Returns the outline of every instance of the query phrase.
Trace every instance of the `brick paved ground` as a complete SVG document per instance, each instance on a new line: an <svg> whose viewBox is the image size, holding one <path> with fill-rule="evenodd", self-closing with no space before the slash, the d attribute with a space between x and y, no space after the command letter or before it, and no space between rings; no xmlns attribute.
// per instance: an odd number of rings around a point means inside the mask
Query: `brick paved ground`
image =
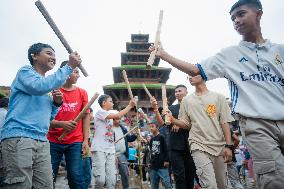
<svg viewBox="0 0 284 189"><path fill-rule="evenodd" d="M69 189L67 182L66 175L65 171L63 170L62 169L59 173L55 187L57 189ZM137 176L135 176L134 172L131 171L130 182L129 181L130 186L130 189L139 189L140 184L139 181L139 177ZM252 179L248 178L244 181L244 188L247 189L255 189L254 183ZM143 189L150 189L150 185L146 184L143 184ZM116 188L117 189L122 189L121 183L119 181ZM92 186L91 188L93 188Z"/></svg>

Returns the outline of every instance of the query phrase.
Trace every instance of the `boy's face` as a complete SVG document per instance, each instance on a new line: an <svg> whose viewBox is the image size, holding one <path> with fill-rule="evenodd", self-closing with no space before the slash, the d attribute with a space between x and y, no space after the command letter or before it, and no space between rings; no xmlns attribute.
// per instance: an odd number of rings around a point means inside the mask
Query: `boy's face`
<svg viewBox="0 0 284 189"><path fill-rule="evenodd" d="M203 82L204 82L201 76L202 75L198 75L193 77L192 76L188 76L188 79L190 83L192 86L196 86L202 83Z"/></svg>
<svg viewBox="0 0 284 189"><path fill-rule="evenodd" d="M154 134L158 132L157 126L155 124L151 124L149 125L151 133L152 133Z"/></svg>
<svg viewBox="0 0 284 189"><path fill-rule="evenodd" d="M260 10L256 10L256 8L246 5L242 5L244 6L241 6L232 11L231 16L231 20L233 21L234 29L241 35L248 35L256 31L260 26L259 26L262 13L262 11Z"/></svg>
<svg viewBox="0 0 284 189"><path fill-rule="evenodd" d="M77 82L77 81L80 76L79 70L80 69L77 68L73 69L73 73L71 74L67 80L67 82L71 83L72 84L78 83Z"/></svg>
<svg viewBox="0 0 284 189"><path fill-rule="evenodd" d="M113 105L114 105L111 97L110 97L106 99L107 100L103 102L103 108L106 110L112 110L113 109Z"/></svg>
<svg viewBox="0 0 284 189"><path fill-rule="evenodd" d="M175 89L175 96L178 101L180 101L184 98L183 97L187 95L187 89L183 87L179 87Z"/></svg>
<svg viewBox="0 0 284 189"><path fill-rule="evenodd" d="M113 125L115 126L119 126L120 120L121 119L113 119Z"/></svg>
<svg viewBox="0 0 284 189"><path fill-rule="evenodd" d="M46 71L53 69L56 63L55 52L50 48L43 48L41 52L32 56L33 58L34 63L38 64L41 67Z"/></svg>

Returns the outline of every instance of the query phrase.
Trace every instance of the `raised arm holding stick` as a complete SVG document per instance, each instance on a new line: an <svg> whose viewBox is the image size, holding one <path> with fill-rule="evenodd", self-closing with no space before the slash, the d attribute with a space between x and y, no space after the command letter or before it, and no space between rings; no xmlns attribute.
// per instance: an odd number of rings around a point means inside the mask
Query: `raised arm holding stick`
<svg viewBox="0 0 284 189"><path fill-rule="evenodd" d="M48 23L52 29L55 33L56 35L60 40L63 45L69 54L73 53L73 51L69 44L66 40L53 20L44 6L40 0L39 0L35 2L35 4L40 12L41 12L45 19ZM86 78L88 75L87 71L85 69L82 65L81 62L78 66L78 67L81 71Z"/></svg>

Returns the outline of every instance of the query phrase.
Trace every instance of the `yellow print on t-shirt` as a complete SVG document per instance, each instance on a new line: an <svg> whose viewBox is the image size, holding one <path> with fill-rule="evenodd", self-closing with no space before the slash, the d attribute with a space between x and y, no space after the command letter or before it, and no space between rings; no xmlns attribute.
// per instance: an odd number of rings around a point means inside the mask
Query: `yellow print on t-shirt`
<svg viewBox="0 0 284 189"><path fill-rule="evenodd" d="M212 104L209 104L206 109L206 113L207 113L209 117L214 117L216 114L216 105Z"/></svg>

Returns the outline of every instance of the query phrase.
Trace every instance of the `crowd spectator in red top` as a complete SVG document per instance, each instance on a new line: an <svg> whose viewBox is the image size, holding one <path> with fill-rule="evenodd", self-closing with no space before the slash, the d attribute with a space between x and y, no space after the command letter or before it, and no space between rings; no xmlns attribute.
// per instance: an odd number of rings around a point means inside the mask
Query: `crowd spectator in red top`
<svg viewBox="0 0 284 189"><path fill-rule="evenodd" d="M88 152L88 148L89 128L90 124L89 111L87 111L86 115L79 121L77 123L73 121L87 103L88 101L87 91L76 86L75 85L79 77L80 77L78 68L76 68L60 89L63 94L63 103L59 109L58 113L55 118L51 123L49 131L47 137L50 142L50 150L51 158L54 180L55 182L58 171L58 168L64 154L65 157L68 182L70 189L83 189L88 188L88 183L85 183L84 177L83 164L83 156ZM58 139L64 131L68 131L68 135L61 140ZM61 65L61 67L68 63L64 61Z"/></svg>

